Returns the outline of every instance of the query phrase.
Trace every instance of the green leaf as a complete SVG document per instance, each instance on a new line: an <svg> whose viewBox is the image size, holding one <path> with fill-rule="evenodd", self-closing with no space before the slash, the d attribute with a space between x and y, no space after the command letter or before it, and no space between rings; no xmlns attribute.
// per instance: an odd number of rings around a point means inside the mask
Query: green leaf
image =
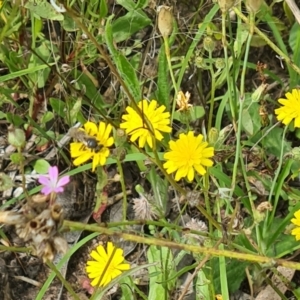
<svg viewBox="0 0 300 300"><path fill-rule="evenodd" d="M101 18L105 18L107 16L108 12L107 1L105 0L101 0L100 5L100 12L99 17Z"/></svg>
<svg viewBox="0 0 300 300"><path fill-rule="evenodd" d="M82 104L82 99L80 98L78 98L72 106L72 108L70 110L70 116L71 124L74 124L78 119L78 114L81 110Z"/></svg>
<svg viewBox="0 0 300 300"><path fill-rule="evenodd" d="M62 100L55 98L50 98L49 101L52 108L59 116L63 118L65 117L65 113L64 111L66 106L64 102Z"/></svg>
<svg viewBox="0 0 300 300"><path fill-rule="evenodd" d="M197 275L197 281L195 286L196 288L196 295L201 295L201 298L204 299L211 299L211 296L209 292L209 280L207 279L203 269L202 267L198 272Z"/></svg>
<svg viewBox="0 0 300 300"><path fill-rule="evenodd" d="M13 114L8 112L7 114L6 112L6 117L7 121L17 127L19 127L25 123L24 119L18 115Z"/></svg>
<svg viewBox="0 0 300 300"><path fill-rule="evenodd" d="M192 122L197 120L198 119L202 118L205 114L205 110L204 110L203 106L195 106L191 108L190 111L191 120Z"/></svg>
<svg viewBox="0 0 300 300"><path fill-rule="evenodd" d="M106 25L105 32L105 37L108 49L111 54L112 59L116 65L119 72L127 87L130 91L132 95L136 102L141 101L141 95L140 84L135 70L127 59L127 58L122 55L120 51L115 48L115 42L113 38L111 22L111 18L109 18Z"/></svg>
<svg viewBox="0 0 300 300"><path fill-rule="evenodd" d="M243 129L246 131L247 135L253 136L253 124L252 119L250 115L248 110L244 109L243 108L242 117L242 121Z"/></svg>
<svg viewBox="0 0 300 300"><path fill-rule="evenodd" d="M295 64L299 67L300 67L300 38L299 34L300 30L300 25L296 22L295 22L290 32L289 39L289 44L293 52L293 60ZM295 74L294 82L298 84L299 84L299 82L300 74Z"/></svg>
<svg viewBox="0 0 300 300"><path fill-rule="evenodd" d="M149 274L149 285L150 289L148 299L161 299L163 294L165 294L167 287L164 283L168 279L163 276L167 275L170 279L174 273L173 259L172 255L171 250L166 247L159 247L151 245L147 252L148 263L159 263L155 265L148 268ZM174 286L175 280L169 281L168 285Z"/></svg>
<svg viewBox="0 0 300 300"><path fill-rule="evenodd" d="M148 25L151 24L151 19L149 19L145 13L140 9L136 10L133 10L129 12L125 15L112 22L112 29L114 41L118 43L119 42L127 40L130 37L136 32L137 32L143 29Z"/></svg>
<svg viewBox="0 0 300 300"><path fill-rule="evenodd" d="M281 145L283 129L282 128L274 127L262 141L262 146L265 151L269 155L273 154L277 157L280 157L281 149ZM283 153L287 153L292 150L291 146L291 142L286 141L284 145L284 148Z"/></svg>
<svg viewBox="0 0 300 300"><path fill-rule="evenodd" d="M137 4L136 3L136 8L144 8L148 6L149 0L139 0Z"/></svg>
<svg viewBox="0 0 300 300"><path fill-rule="evenodd" d="M42 116L41 123L44 124L45 124L50 121L54 119L54 115L53 112L49 111L48 111Z"/></svg>
<svg viewBox="0 0 300 300"><path fill-rule="evenodd" d="M30 12L34 14L35 17L40 18L45 18L45 19L61 21L65 18L64 17L61 13L59 13L54 9L52 5L45 0L29 0L25 5L24 7L30 10Z"/></svg>
<svg viewBox="0 0 300 300"><path fill-rule="evenodd" d="M117 3L122 6L127 10L130 11L134 9L136 5L134 1L132 0L116 0Z"/></svg>
<svg viewBox="0 0 300 300"><path fill-rule="evenodd" d="M39 159L35 161L33 165L34 170L39 174L47 174L48 172L48 170L50 166L49 162L43 159Z"/></svg>
<svg viewBox="0 0 300 300"><path fill-rule="evenodd" d="M245 268L251 263L226 258L226 275L222 273L222 276L227 276L228 286L230 293L233 293L238 290L241 284L246 277L245 270ZM219 259L215 257L211 259L212 270L213 272L213 276L212 276L216 293L216 294L221 293L220 279L219 260Z"/></svg>
<svg viewBox="0 0 300 300"><path fill-rule="evenodd" d="M77 30L78 28L75 21L71 16L67 15L65 15L65 17L62 23L62 26L65 31L69 32L73 32Z"/></svg>
<svg viewBox="0 0 300 300"><path fill-rule="evenodd" d="M0 76L0 83L3 82L16 78L22 76L32 73L36 72L37 71L42 70L46 68L50 68L49 67L50 64L50 66L54 65L54 63L50 63L49 65L42 64L43 65L36 65L30 68L24 69L19 71L13 72L9 74L2 76Z"/></svg>
<svg viewBox="0 0 300 300"><path fill-rule="evenodd" d="M144 8L148 5L149 1L150 0L139 0L136 4L134 1L130 0L117 0L116 2L120 5L122 6L129 11L130 11L134 9L140 8Z"/></svg>
<svg viewBox="0 0 300 300"><path fill-rule="evenodd" d="M160 105L164 104L169 112L170 108L170 101L169 97L170 97L171 86L168 79L169 77L169 73L165 70L168 70L168 66L166 57L165 53L165 49L164 45L162 45L159 51L158 60L158 72L157 87L158 85L157 94L157 100Z"/></svg>
<svg viewBox="0 0 300 300"><path fill-rule="evenodd" d="M252 47L256 47L259 48L267 45L267 42L262 38L258 35L256 34L255 33L252 37L251 41L251 45Z"/></svg>
<svg viewBox="0 0 300 300"><path fill-rule="evenodd" d="M156 169L152 166L147 178L150 182L153 187L155 186L154 193L154 197L156 205L155 206L161 211L163 216L167 215L167 210L168 206L167 205L169 197L168 196L168 180L164 179L157 173Z"/></svg>
<svg viewBox="0 0 300 300"><path fill-rule="evenodd" d="M35 50L38 55L32 55L28 66L33 68L36 66L41 65L44 61L49 62L49 57L51 58L50 47L51 47L49 42L48 41L44 41L39 47L35 48ZM37 88L42 88L44 87L49 75L51 70L50 67L49 67L30 74L29 73L29 77L33 83L34 87L37 83ZM53 59L50 61L53 62Z"/></svg>
<svg viewBox="0 0 300 300"><path fill-rule="evenodd" d="M17 164L17 165L21 164L22 161L23 163L24 159L24 158L22 154L20 153L14 153L10 155L10 159L13 164Z"/></svg>
<svg viewBox="0 0 300 300"><path fill-rule="evenodd" d="M85 91L85 95L90 101L85 102L89 105L93 104L101 113L106 114L105 108L109 105L105 103L104 103L103 99L101 95L95 85L89 77L85 74L77 71L76 73L77 83L78 87ZM75 71L74 74L75 76Z"/></svg>

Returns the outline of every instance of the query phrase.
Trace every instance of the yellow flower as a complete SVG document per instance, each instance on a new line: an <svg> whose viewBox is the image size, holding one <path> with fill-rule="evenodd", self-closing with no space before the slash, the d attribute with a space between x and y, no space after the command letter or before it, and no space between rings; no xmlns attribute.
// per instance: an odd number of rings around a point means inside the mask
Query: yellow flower
<svg viewBox="0 0 300 300"><path fill-rule="evenodd" d="M300 240L300 210L299 210L295 212L294 215L295 218L291 219L291 223L292 223L298 227L296 227L291 231L291 233L293 236L294 234L297 241Z"/></svg>
<svg viewBox="0 0 300 300"><path fill-rule="evenodd" d="M275 109L275 114L277 115L277 119L283 123L283 124L288 125L294 118L295 120L294 126L299 128L300 126L300 90L298 89L293 89L291 93L289 92L285 94L285 95L287 99L281 98L278 101L279 103L283 105L283 106L277 109Z"/></svg>
<svg viewBox="0 0 300 300"><path fill-rule="evenodd" d="M107 242L107 253L102 245L98 246L95 251L94 249L90 254L94 260L87 261L86 270L88 277L92 280L91 285L94 286L106 286L111 281L118 276L124 271L130 269L130 264L126 263L123 263L124 259L123 250L114 246L111 242Z"/></svg>
<svg viewBox="0 0 300 300"><path fill-rule="evenodd" d="M126 133L131 136L130 140L133 142L139 139L139 147L142 148L144 147L146 142L153 149L153 144L151 131L148 127L144 119L131 107L126 107L127 114L122 116L123 121L120 125L120 128L125 129ZM169 125L170 123L170 112L164 112L166 108L164 105L158 106L157 100L153 100L149 103L147 100L143 100L138 103L138 106L151 124L153 128L154 132L155 138L160 141L164 138L161 132L165 132L170 133L172 129Z"/></svg>
<svg viewBox="0 0 300 300"><path fill-rule="evenodd" d="M175 180L178 181L182 178L186 177L190 181L194 180L195 171L202 175L206 174L206 169L203 167L209 167L213 165L213 161L209 158L213 157L214 153L214 147L207 147L208 143L202 141L203 137L200 133L196 138L191 130L187 135L183 133L179 135L179 139L176 141L170 141L169 144L171 151L164 154L164 158L168 161L163 165L166 170L169 175L170 174L176 171Z"/></svg>
<svg viewBox="0 0 300 300"><path fill-rule="evenodd" d="M78 141L70 144L70 149L71 157L76 159L73 162L75 166L77 166L91 159L92 159L92 170L94 171L97 166L99 165L103 166L105 164L106 160L110 153L108 147L112 146L115 140L110 135L113 127L109 124L106 125L104 122L100 122L98 128L95 123L91 122L86 122L83 127L85 128L78 129L78 133L73 135L73 138Z"/></svg>

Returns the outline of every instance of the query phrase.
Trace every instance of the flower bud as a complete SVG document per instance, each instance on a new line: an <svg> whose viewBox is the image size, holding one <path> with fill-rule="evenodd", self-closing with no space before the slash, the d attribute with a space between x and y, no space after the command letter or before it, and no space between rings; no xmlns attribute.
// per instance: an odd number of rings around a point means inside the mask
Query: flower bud
<svg viewBox="0 0 300 300"><path fill-rule="evenodd" d="M297 160L295 161L300 161L300 147L297 147L293 148L291 152L293 159Z"/></svg>
<svg viewBox="0 0 300 300"><path fill-rule="evenodd" d="M246 7L249 12L253 12L255 14L259 11L261 6L263 2L263 0L246 0Z"/></svg>
<svg viewBox="0 0 300 300"><path fill-rule="evenodd" d="M24 131L18 128L13 128L15 127L11 126L8 129L8 143L17 148L22 148L25 144L25 140L26 140Z"/></svg>
<svg viewBox="0 0 300 300"><path fill-rule="evenodd" d="M208 142L212 145L214 145L217 141L219 137L219 133L217 129L213 127L214 128L211 128L208 134Z"/></svg>
<svg viewBox="0 0 300 300"><path fill-rule="evenodd" d="M205 50L209 52L212 52L215 48L215 42L213 38L209 36L205 37L204 40L203 45Z"/></svg>
<svg viewBox="0 0 300 300"><path fill-rule="evenodd" d="M215 61L215 66L217 69L218 70L222 70L225 66L225 60L222 58L217 58Z"/></svg>
<svg viewBox="0 0 300 300"><path fill-rule="evenodd" d="M199 56L198 55L195 59L195 64L197 68L202 69L206 69L207 67L206 63L205 62L203 57Z"/></svg>
<svg viewBox="0 0 300 300"><path fill-rule="evenodd" d="M233 8L233 6L235 2L235 0L218 0L218 3L222 12L222 13L226 13L232 6Z"/></svg>
<svg viewBox="0 0 300 300"><path fill-rule="evenodd" d="M163 37L169 37L171 34L173 30L173 20L172 7L168 7L168 6L163 5L158 7L158 28L160 32Z"/></svg>
<svg viewBox="0 0 300 300"><path fill-rule="evenodd" d="M15 185L14 184L12 180L9 176L4 173L0 173L0 191L2 192L11 188Z"/></svg>

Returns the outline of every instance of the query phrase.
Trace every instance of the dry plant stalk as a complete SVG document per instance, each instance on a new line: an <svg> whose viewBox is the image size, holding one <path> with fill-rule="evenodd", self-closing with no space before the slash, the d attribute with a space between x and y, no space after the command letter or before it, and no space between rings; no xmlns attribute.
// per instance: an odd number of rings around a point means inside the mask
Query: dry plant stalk
<svg viewBox="0 0 300 300"><path fill-rule="evenodd" d="M45 197L44 195L38 194L27 201L22 203L18 209L10 211L0 211L0 222L9 225L14 225L17 235L24 240L25 243L33 248L33 254L43 259L44 262L48 261L52 261L57 253L65 253L67 250L67 243L64 238L61 237L58 231L63 222L63 209L59 204L55 204L49 207L49 197Z"/></svg>

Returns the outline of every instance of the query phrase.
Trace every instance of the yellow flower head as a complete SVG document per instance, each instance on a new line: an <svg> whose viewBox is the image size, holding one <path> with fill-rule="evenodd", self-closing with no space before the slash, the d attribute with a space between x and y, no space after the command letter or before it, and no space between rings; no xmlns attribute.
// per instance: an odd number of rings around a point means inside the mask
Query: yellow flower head
<svg viewBox="0 0 300 300"><path fill-rule="evenodd" d="M191 130L187 135L183 133L179 135L179 139L176 141L170 141L169 144L171 151L164 154L164 158L168 161L163 165L166 170L168 174L170 174L176 171L175 180L178 181L182 178L186 177L190 181L194 180L195 171L202 175L206 174L206 169L203 167L209 167L213 165L213 161L210 159L214 154L214 147L207 147L208 143L203 141L203 137L200 133L196 138Z"/></svg>
<svg viewBox="0 0 300 300"><path fill-rule="evenodd" d="M145 121L133 108L128 106L126 109L127 113L122 116L123 121L120 125L120 128L125 129L126 133L131 136L130 140L133 142L139 139L139 147L142 148L144 147L146 142L153 149L153 144L151 130L147 125ZM170 112L164 112L166 108L164 105L158 106L157 100L153 100L149 103L147 100L143 100L138 103L138 106L151 124L154 132L155 138L160 141L164 138L161 132L165 132L170 133L172 129L171 130L170 123Z"/></svg>
<svg viewBox="0 0 300 300"><path fill-rule="evenodd" d="M298 227L296 227L291 231L291 233L293 236L294 234L297 241L300 240L300 210L299 210L295 212L294 215L295 218L291 219L291 223L292 223Z"/></svg>
<svg viewBox="0 0 300 300"><path fill-rule="evenodd" d="M105 164L106 160L110 153L108 147L112 146L115 140L110 135L113 127L109 124L106 125L104 122L100 122L98 128L95 123L91 122L86 122L83 127L85 128L78 129L78 134L71 136L78 141L70 144L70 149L71 157L75 158L73 162L75 166L77 166L91 159L92 159L92 170L94 171L97 166L99 165L103 166Z"/></svg>
<svg viewBox="0 0 300 300"><path fill-rule="evenodd" d="M105 286L124 271L130 269L130 264L126 263L123 263L124 259L123 250L114 246L110 241L107 244L107 252L102 245L98 246L95 251L94 249L90 254L94 260L87 261L86 270L88 277L92 280L91 285L94 286Z"/></svg>
<svg viewBox="0 0 300 300"><path fill-rule="evenodd" d="M294 126L300 128L300 90L298 89L293 89L291 93L289 92L285 94L285 95L287 99L281 98L278 101L279 103L283 105L283 106L277 109L275 109L275 114L277 115L277 119L283 123L283 124L288 125L294 118L295 120Z"/></svg>

